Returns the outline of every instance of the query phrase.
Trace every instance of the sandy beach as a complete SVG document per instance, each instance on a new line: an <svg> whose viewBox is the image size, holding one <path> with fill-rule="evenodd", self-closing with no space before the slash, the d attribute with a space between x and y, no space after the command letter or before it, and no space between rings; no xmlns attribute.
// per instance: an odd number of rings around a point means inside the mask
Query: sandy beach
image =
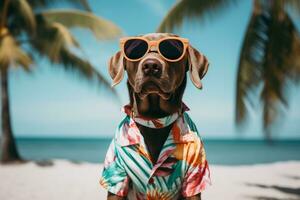
<svg viewBox="0 0 300 200"><path fill-rule="evenodd" d="M55 199L78 200L84 199L93 200L105 199L106 195L106 191L98 185L98 179L102 169L102 164L80 163L76 163L64 160L57 160L41 165L31 162L24 164L0 165L0 200L50 200ZM300 200L300 162L292 161L287 162L281 162L269 164L264 164L244 166L219 166L214 165L210 166L213 184L203 193L203 199L215 200L224 199L231 199L238 200L245 199L268 200Z"/></svg>

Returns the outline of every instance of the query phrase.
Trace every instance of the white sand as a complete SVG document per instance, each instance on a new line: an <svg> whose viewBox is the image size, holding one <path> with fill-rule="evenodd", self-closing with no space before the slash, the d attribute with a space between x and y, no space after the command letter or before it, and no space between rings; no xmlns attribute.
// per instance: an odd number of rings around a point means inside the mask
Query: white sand
<svg viewBox="0 0 300 200"><path fill-rule="evenodd" d="M105 199L106 195L106 191L101 188L98 183L98 179L102 170L102 165L86 163L76 164L62 160L55 160L53 166L46 166L42 167L32 162L26 164L0 165L0 200L84 200L98 200ZM229 166L210 166L213 184L203 192L203 200L239 200L243 199L270 200L300 200L300 162L286 162L270 164L247 166L239 166L235 167Z"/></svg>

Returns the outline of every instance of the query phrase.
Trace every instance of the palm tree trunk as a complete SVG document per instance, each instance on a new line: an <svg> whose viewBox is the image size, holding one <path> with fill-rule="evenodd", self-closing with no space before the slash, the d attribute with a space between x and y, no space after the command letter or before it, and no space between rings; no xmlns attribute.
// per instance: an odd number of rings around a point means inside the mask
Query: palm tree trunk
<svg viewBox="0 0 300 200"><path fill-rule="evenodd" d="M4 163L15 161L20 161L21 159L19 155L15 141L13 135L11 126L10 111L9 103L8 86L8 68L4 66L1 70L1 95L2 105L1 109L2 125L2 134L1 145L2 151L1 162Z"/></svg>

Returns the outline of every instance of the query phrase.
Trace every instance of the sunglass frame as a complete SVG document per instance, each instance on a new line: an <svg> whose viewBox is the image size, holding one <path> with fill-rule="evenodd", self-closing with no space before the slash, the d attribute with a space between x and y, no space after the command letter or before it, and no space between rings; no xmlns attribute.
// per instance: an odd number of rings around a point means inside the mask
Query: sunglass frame
<svg viewBox="0 0 300 200"><path fill-rule="evenodd" d="M138 37L124 37L120 39L120 45L121 51L125 58L130 61L138 61L144 58L145 56L150 50L152 46L156 46L156 50L157 49L159 54L166 60L170 62L176 62L182 59L184 56L186 52L187 48L189 44L189 40L185 38L171 36L169 37L164 37L158 40L154 40L150 41L143 37ZM169 39L173 39L181 41L183 44L183 50L182 54L179 58L175 59L171 59L167 58L160 52L159 45L161 42ZM132 40L133 39L139 39L144 41L147 43L148 47L147 51L144 54L144 55L139 58L135 59L132 59L128 57L127 56L125 53L125 48L124 50L125 44L128 40Z"/></svg>

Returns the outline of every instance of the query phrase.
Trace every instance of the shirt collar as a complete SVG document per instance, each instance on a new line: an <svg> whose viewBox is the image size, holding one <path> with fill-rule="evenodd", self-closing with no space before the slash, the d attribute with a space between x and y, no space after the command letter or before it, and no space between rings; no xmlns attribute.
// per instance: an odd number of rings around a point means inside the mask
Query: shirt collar
<svg viewBox="0 0 300 200"><path fill-rule="evenodd" d="M189 110L189 109L183 102L182 105L180 109L176 112L170 115L160 118L154 118L142 116L134 113L132 108L130 105L126 105L122 108L123 112L124 112L129 116L137 123L150 128L161 128L166 127L173 123L175 121L176 121L179 116L183 114L182 113Z"/></svg>
<svg viewBox="0 0 300 200"><path fill-rule="evenodd" d="M130 116L131 109L127 110L129 109L128 105L127 105L123 107L123 109L128 116L127 115L127 120L124 121L122 126L117 130L119 130L119 134L117 134L117 142L122 146L127 146L131 145L140 144L143 136L141 134L137 126L135 121ZM183 113L175 120L175 121L173 125L172 126L171 131L169 136L172 137L173 142L176 143L185 143L194 141L194 138L193 133L190 129L184 118ZM190 110L189 109L184 103L183 106L184 111ZM130 111L129 113L128 115L128 111Z"/></svg>

